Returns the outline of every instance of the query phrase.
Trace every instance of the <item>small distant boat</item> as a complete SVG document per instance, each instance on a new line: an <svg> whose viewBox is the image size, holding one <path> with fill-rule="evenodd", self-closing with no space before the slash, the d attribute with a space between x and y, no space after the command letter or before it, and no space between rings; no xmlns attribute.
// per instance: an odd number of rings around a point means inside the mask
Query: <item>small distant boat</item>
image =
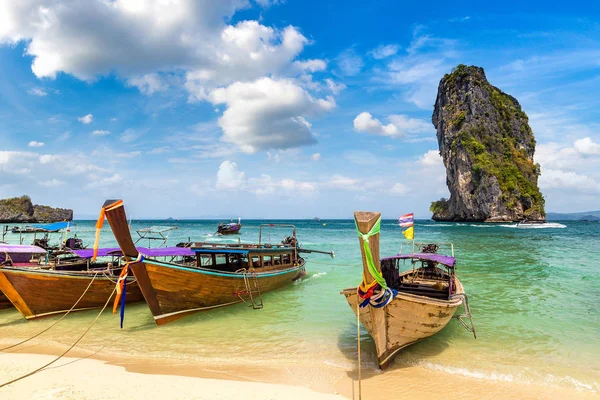
<svg viewBox="0 0 600 400"><path fill-rule="evenodd" d="M220 235L224 235L239 234L239 230L240 231L242 226L241 222L241 218L239 218L237 224L236 222L224 223L219 223L216 234Z"/></svg>
<svg viewBox="0 0 600 400"><path fill-rule="evenodd" d="M16 226L11 229L11 233L41 233L58 232L63 229L68 228L70 222L57 222L49 224L34 224L30 226L20 227Z"/></svg>
<svg viewBox="0 0 600 400"><path fill-rule="evenodd" d="M363 262L363 284L359 287L344 289L342 292L352 310L360 313L360 320L374 340L380 369L386 369L399 351L406 347L435 334L444 328L454 316L468 329L476 334L470 319L470 326L461 318L466 317L470 318L470 312L463 286L455 274L455 259L453 255L449 256L435 253L439 247L435 244L422 245L416 244L421 252L397 255L380 259L379 248L379 232L371 234L372 228L380 223L381 214L373 212L355 212L355 222L360 233L359 238ZM465 306L466 314L458 316L454 315L461 305ZM405 262L409 262L409 270L400 272L401 265ZM369 235L365 245L361 235ZM369 266L368 259L372 259L373 264ZM378 282L385 284L387 288L382 287ZM374 275L369 271L374 269Z"/></svg>
<svg viewBox="0 0 600 400"><path fill-rule="evenodd" d="M261 243L263 225L260 229L261 234L257 244L237 244L193 243L188 247L180 248L193 252L195 261L185 266L170 262L161 262L146 258L142 261L130 264L130 268L133 272L157 324L162 325L194 313L243 302L255 309L263 308L262 294L288 285L306 275L305 261L299 254L313 252L330 254L333 258L333 253L301 249L296 238L296 228L292 225L280 225L268 224L267 226L292 228L294 233L279 244ZM127 224L126 215L122 202L109 200L104 205L105 214L120 248L127 257L136 259L145 253L135 248Z"/></svg>
<svg viewBox="0 0 600 400"><path fill-rule="evenodd" d="M519 222L518 221L517 226L534 225L545 225L546 223L546 221L537 221L523 220Z"/></svg>

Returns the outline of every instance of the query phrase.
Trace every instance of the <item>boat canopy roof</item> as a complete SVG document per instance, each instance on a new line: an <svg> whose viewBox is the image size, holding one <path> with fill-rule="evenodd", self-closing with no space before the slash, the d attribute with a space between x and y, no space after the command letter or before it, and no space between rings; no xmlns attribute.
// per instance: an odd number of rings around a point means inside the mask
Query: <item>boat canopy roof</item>
<svg viewBox="0 0 600 400"><path fill-rule="evenodd" d="M18 253L25 254L23 253L34 254L45 254L47 251L40 247L31 245L20 245L4 244L0 244L0 253L5 253L14 254Z"/></svg>
<svg viewBox="0 0 600 400"><path fill-rule="evenodd" d="M446 265L450 267L454 267L456 260L454 257L440 254L432 253L413 253L409 254L400 254L393 256L384 258L381 260L398 259L411 259L437 262L441 264Z"/></svg>
<svg viewBox="0 0 600 400"><path fill-rule="evenodd" d="M53 232L58 231L58 230L67 228L69 226L69 222L54 222L56 223L44 224L33 224L32 226L39 229L43 229L49 232Z"/></svg>
<svg viewBox="0 0 600 400"><path fill-rule="evenodd" d="M197 254L241 254L246 255L249 253L250 249L241 249L221 248L193 248L192 250Z"/></svg>
<svg viewBox="0 0 600 400"><path fill-rule="evenodd" d="M269 245L271 244L263 245L252 244L236 245L217 245L210 243L195 243L191 246L191 250L197 254L241 254L246 255L249 253L263 253L267 254L272 253L290 252L294 250L294 247L282 245Z"/></svg>
<svg viewBox="0 0 600 400"><path fill-rule="evenodd" d="M148 257L166 257L187 256L191 256L194 254L190 248L178 247L152 248L137 247L138 252ZM98 257L113 256L122 256L121 248L100 248L98 251ZM73 253L82 258L92 258L93 254L93 249L82 249L80 250L72 250Z"/></svg>

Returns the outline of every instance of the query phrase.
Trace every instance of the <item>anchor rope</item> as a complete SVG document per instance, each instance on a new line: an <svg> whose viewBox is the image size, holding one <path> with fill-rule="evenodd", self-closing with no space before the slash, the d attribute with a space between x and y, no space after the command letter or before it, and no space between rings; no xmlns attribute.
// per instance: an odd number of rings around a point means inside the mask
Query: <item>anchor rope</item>
<svg viewBox="0 0 600 400"><path fill-rule="evenodd" d="M82 299L89 290L92 284L100 271L95 273L92 279L85 290L79 298L71 308L56 321L48 327L31 337L22 341L4 348L0 350L2 352L9 349L16 347L29 341L37 337L46 332L56 325L68 315L77 305Z"/></svg>
<svg viewBox="0 0 600 400"><path fill-rule="evenodd" d="M24 375L7 382L0 385L0 388L2 388L23 379L33 375L41 371L47 367L53 364L62 358L78 344L91 329L97 321L108 305L116 290L115 288L96 317L80 337L65 351L60 355L53 360L41 367Z"/></svg>
<svg viewBox="0 0 600 400"><path fill-rule="evenodd" d="M360 336L361 338L360 331L360 302L358 296L357 298L357 308L356 312L357 316L357 337L358 359L358 382L359 396L359 400L361 400L362 396L361 379L361 357Z"/></svg>

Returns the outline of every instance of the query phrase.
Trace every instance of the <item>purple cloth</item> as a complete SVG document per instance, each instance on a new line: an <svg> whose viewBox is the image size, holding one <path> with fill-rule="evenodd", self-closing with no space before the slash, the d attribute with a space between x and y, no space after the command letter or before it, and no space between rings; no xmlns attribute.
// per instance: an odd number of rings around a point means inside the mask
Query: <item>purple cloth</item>
<svg viewBox="0 0 600 400"><path fill-rule="evenodd" d="M98 248L98 256L101 257L110 256L114 255L117 256L121 256L121 251L119 247L115 248ZM79 249L75 250L70 250L79 257L83 258L88 259L92 258L93 254L93 249Z"/></svg>
<svg viewBox="0 0 600 400"><path fill-rule="evenodd" d="M192 256L194 254L190 248L176 247L154 248L150 248L138 247L137 250L141 253L148 257L157 257L180 256ZM98 251L98 257L113 256L121 256L122 254L120 248L100 248ZM72 250L73 253L82 258L92 258L93 254L93 249L83 249L81 250Z"/></svg>
<svg viewBox="0 0 600 400"><path fill-rule="evenodd" d="M0 262L3 262L7 260L6 253L14 263L25 263L29 262L34 255L41 255L46 253L46 250L40 247L31 245L18 245L0 244Z"/></svg>
<svg viewBox="0 0 600 400"><path fill-rule="evenodd" d="M31 245L20 245L0 244L0 252L5 252L10 254L8 255L20 253L37 254L45 254L47 251L40 247Z"/></svg>
<svg viewBox="0 0 600 400"><path fill-rule="evenodd" d="M399 255L384 258L381 260L396 259L416 259L421 260L432 261L436 262L452 267L454 267L456 261L454 257L439 254L431 253L415 253L411 254L397 254Z"/></svg>

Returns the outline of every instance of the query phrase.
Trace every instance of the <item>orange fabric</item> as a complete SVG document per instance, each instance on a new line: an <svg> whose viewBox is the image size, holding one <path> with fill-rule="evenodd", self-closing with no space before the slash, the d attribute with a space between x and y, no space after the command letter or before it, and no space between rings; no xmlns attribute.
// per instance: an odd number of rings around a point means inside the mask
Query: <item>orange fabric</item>
<svg viewBox="0 0 600 400"><path fill-rule="evenodd" d="M129 268L129 263L127 263L122 270L117 281L117 293L113 306L113 314L116 313L119 304L123 289L124 285L124 282L127 277Z"/></svg>
<svg viewBox="0 0 600 400"><path fill-rule="evenodd" d="M104 223L105 217L105 212L113 210L119 207L123 206L123 200L120 200L107 207L102 207L96 224L95 241L93 247L93 253L92 262L95 262L97 258L99 244L100 234Z"/></svg>

